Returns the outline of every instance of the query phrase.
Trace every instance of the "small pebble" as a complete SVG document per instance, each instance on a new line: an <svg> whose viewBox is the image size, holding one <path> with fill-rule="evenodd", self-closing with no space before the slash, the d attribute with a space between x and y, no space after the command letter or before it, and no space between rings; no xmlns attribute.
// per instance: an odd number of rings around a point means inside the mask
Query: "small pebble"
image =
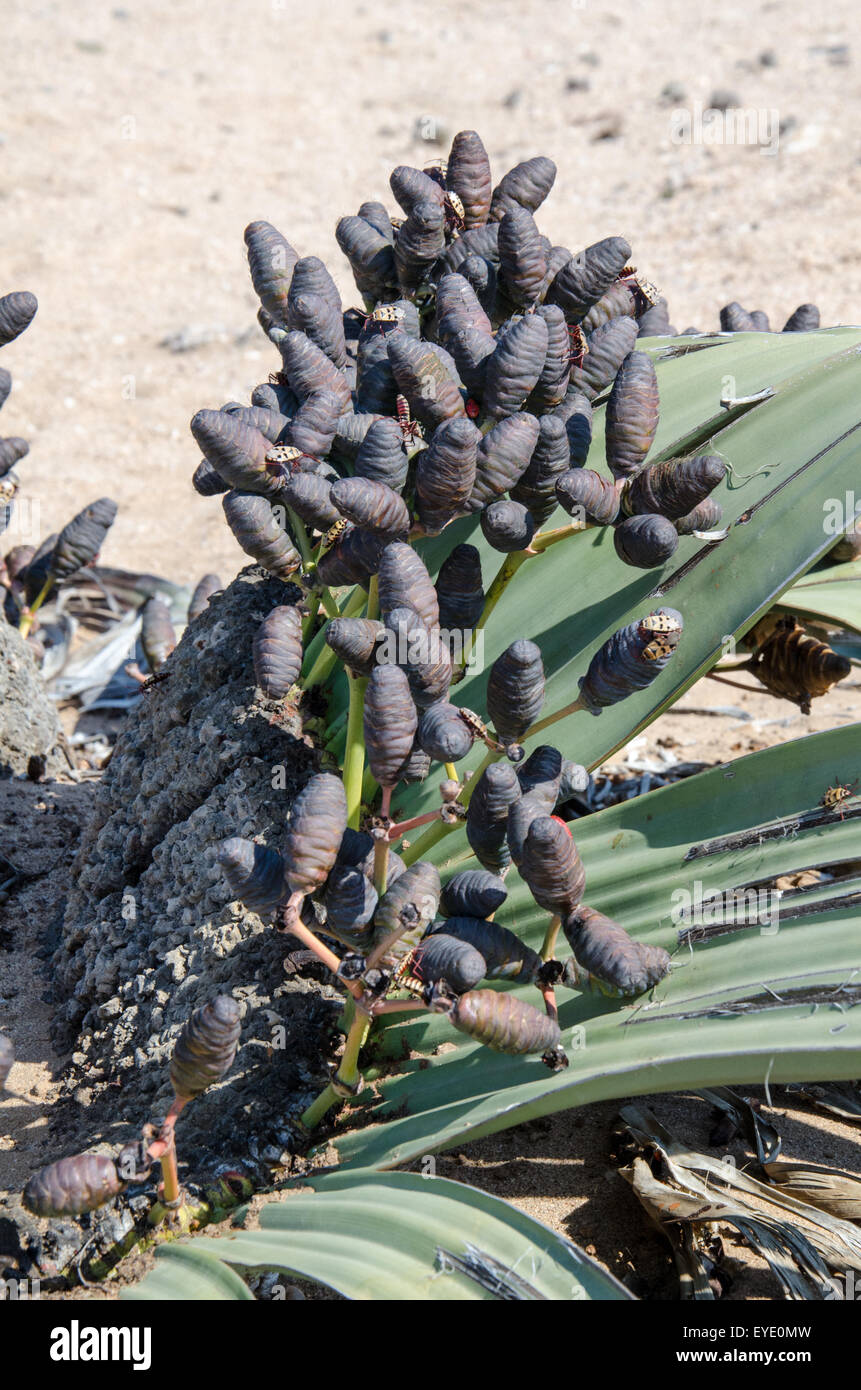
<svg viewBox="0 0 861 1390"><path fill-rule="evenodd" d="M708 103L710 108L723 111L741 106L741 102L737 93L730 89L714 89Z"/></svg>

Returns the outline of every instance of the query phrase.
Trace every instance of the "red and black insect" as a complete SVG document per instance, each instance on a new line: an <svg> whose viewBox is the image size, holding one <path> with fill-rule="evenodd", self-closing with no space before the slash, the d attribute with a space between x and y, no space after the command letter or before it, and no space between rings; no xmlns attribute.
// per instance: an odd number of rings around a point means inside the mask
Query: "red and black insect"
<svg viewBox="0 0 861 1390"><path fill-rule="evenodd" d="M465 402L465 411L469 419L473 420L477 419L480 414L481 410L480 404L472 397L468 397Z"/></svg>
<svg viewBox="0 0 861 1390"><path fill-rule="evenodd" d="M581 368L589 350L585 335L579 324L568 326L569 340L570 344L569 363L572 368Z"/></svg>
<svg viewBox="0 0 861 1390"><path fill-rule="evenodd" d="M399 394L396 400L396 405L398 421L402 434L405 443L410 443L421 437L421 427L419 423L411 418L409 405L405 397Z"/></svg>

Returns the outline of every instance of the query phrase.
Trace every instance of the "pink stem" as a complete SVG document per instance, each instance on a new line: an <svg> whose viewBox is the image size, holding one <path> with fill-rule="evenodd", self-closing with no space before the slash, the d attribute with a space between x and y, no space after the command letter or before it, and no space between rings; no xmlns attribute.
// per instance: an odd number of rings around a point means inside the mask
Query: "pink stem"
<svg viewBox="0 0 861 1390"><path fill-rule="evenodd" d="M389 843L399 838L410 830L439 818L440 814L439 807L437 809L398 823L391 826L388 831L386 837Z"/></svg>

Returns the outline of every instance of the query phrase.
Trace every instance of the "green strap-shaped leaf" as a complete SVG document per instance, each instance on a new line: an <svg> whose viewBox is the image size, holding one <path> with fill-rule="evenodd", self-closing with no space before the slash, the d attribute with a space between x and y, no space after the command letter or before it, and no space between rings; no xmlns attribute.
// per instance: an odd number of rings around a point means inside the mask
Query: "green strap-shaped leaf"
<svg viewBox="0 0 861 1390"><path fill-rule="evenodd" d="M173 1243L159 1247L156 1252L159 1258L156 1266L138 1286L122 1292L121 1298L129 1300L164 1301L254 1301L254 1297L243 1279L218 1258L203 1248L199 1241L188 1244Z"/></svg>
<svg viewBox="0 0 861 1390"><path fill-rule="evenodd" d="M861 633L861 558L841 565L825 565L810 572L783 593L780 608L806 618L817 618Z"/></svg>
<svg viewBox="0 0 861 1390"><path fill-rule="evenodd" d="M312 1193L303 1190L267 1204L261 1211L261 1230L161 1247L159 1265L127 1298L218 1297L206 1291L213 1266L241 1283L226 1265L257 1271L274 1270L320 1282L353 1300L512 1300L631 1299L629 1292L572 1243L500 1199L450 1180L410 1173L383 1174L367 1171L309 1178Z"/></svg>
<svg viewBox="0 0 861 1390"><path fill-rule="evenodd" d="M823 867L857 860L861 805L858 799L831 813L818 804L836 775L850 781L861 769L861 726L854 725L767 750L586 818L572 827L586 870L586 902L619 921L635 937L670 949L675 969L649 995L633 1001L614 1000L588 988L578 994L559 989L560 1019L571 1065L552 1075L537 1057L507 1057L465 1040L438 1014L384 1029L377 1051L385 1058L430 1052L444 1040L456 1047L428 1063L420 1058L379 1084L382 1094L379 1123L335 1139L346 1163L386 1168L553 1111L597 1100L682 1088L786 1081L848 1079L861 1074L861 875L845 875L779 899L779 918L742 925L731 919L685 936L684 895L731 892L812 866ZM497 918L537 947L548 921L512 872L509 898ZM441 868L463 841L459 831L435 851ZM534 988L517 992L539 1003Z"/></svg>

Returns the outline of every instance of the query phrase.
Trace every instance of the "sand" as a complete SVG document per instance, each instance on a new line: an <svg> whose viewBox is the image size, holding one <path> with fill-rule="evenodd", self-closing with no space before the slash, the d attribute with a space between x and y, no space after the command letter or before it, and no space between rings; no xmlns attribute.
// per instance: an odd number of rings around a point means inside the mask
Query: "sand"
<svg viewBox="0 0 861 1390"><path fill-rule="evenodd" d="M199 456L186 426L195 410L246 396L279 362L257 325L241 235L248 221L272 220L301 252L328 260L347 305L359 300L334 239L335 221L368 197L392 201L387 181L392 166L444 158L451 134L466 126L482 131L497 176L517 160L544 152L558 164L557 185L541 212L542 231L574 249L613 233L629 237L638 267L667 294L675 326L716 327L719 307L735 298L767 311L778 329L799 302L816 300L826 323L858 321L861 269L848 233L861 186L857 144L859 89L850 0L835 0L827 12L774 1L697 10L684 0L654 0L635 11L593 1L411 5L252 3L40 4L7 0L3 15L2 198L4 252L1 287L29 287L41 301L37 321L3 359L17 379L3 428L32 440L23 493L38 503L42 536L57 528L85 501L108 492L122 508L104 551L105 563L158 571L184 583L212 570L231 578L240 560L216 499L197 499L188 482ZM716 89L727 90L773 149L775 123L786 126L773 154L751 144L675 144L674 110L708 104ZM162 345L179 335L194 346L179 354ZM660 96L667 84L678 84L686 102Z"/></svg>

